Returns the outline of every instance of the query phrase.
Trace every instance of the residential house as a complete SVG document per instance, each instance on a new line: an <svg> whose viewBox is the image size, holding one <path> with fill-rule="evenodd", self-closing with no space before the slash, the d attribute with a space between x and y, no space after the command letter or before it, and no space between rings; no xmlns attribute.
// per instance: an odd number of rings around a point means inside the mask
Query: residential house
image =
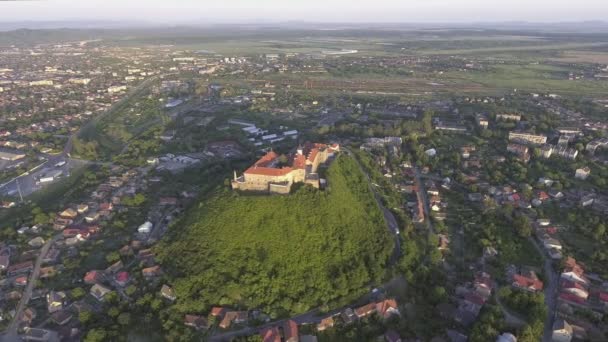
<svg viewBox="0 0 608 342"><path fill-rule="evenodd" d="M125 271L123 271L117 273L114 278L116 284L121 287L125 287L129 282L130 278L129 273Z"/></svg>
<svg viewBox="0 0 608 342"><path fill-rule="evenodd" d="M227 310L225 308L221 307L213 307L210 313L211 316L218 317L223 317Z"/></svg>
<svg viewBox="0 0 608 342"><path fill-rule="evenodd" d="M335 323L333 317L327 317L323 319L322 319L320 323L317 326L317 331L323 331L325 330L333 327Z"/></svg>
<svg viewBox="0 0 608 342"><path fill-rule="evenodd" d="M162 296L163 297L171 301L175 301L176 297L174 290L170 287L165 284L166 285L163 285L160 292Z"/></svg>
<svg viewBox="0 0 608 342"><path fill-rule="evenodd" d="M196 329L197 330L207 329L209 325L207 319L201 316L195 315L190 315L186 314L184 318L184 323L185 325Z"/></svg>
<svg viewBox="0 0 608 342"><path fill-rule="evenodd" d="M585 276L584 273L584 269L578 264L574 258L568 257L565 262L565 267L560 277L565 280L576 282L586 285L590 282Z"/></svg>
<svg viewBox="0 0 608 342"><path fill-rule="evenodd" d="M576 179L585 180L587 179L591 172L590 168L588 167L582 167L584 168L580 168L575 171L575 177Z"/></svg>
<svg viewBox="0 0 608 342"><path fill-rule="evenodd" d="M49 313L53 313L59 311L64 307L67 296L64 292L60 291L58 292L54 291L50 291L47 295L47 306Z"/></svg>
<svg viewBox="0 0 608 342"><path fill-rule="evenodd" d="M263 342L281 342L281 336L278 327L274 326L276 327L268 327L262 330L260 334L261 337Z"/></svg>
<svg viewBox="0 0 608 342"><path fill-rule="evenodd" d="M572 326L563 319L559 318L555 320L552 329L552 342L570 342L573 337L573 330Z"/></svg>
<svg viewBox="0 0 608 342"><path fill-rule="evenodd" d="M349 324L355 321L356 319L356 315L352 309L351 308L347 308L341 313L341 317L344 322L344 323Z"/></svg>
<svg viewBox="0 0 608 342"><path fill-rule="evenodd" d="M372 314L377 311L376 310L376 303L372 303L365 305L356 309L355 310L355 314L356 314L358 318L362 318Z"/></svg>
<svg viewBox="0 0 608 342"><path fill-rule="evenodd" d="M67 310L62 310L60 311L54 312L51 316L53 322L59 325L64 325L66 324L71 320L73 316L71 312Z"/></svg>
<svg viewBox="0 0 608 342"><path fill-rule="evenodd" d="M112 291L108 288L99 284L96 284L91 287L90 292L90 293L93 297L99 301L104 301L104 297L109 293Z"/></svg>
<svg viewBox="0 0 608 342"><path fill-rule="evenodd" d="M232 323L238 324L242 323L246 323L248 320L248 312L246 311L231 311L227 312L222 320L219 325L221 328L226 329L230 327Z"/></svg>
<svg viewBox="0 0 608 342"><path fill-rule="evenodd" d="M543 290L543 282L539 280L536 276L527 276L518 274L514 274L512 278L512 287L522 290L535 293Z"/></svg>
<svg viewBox="0 0 608 342"><path fill-rule="evenodd" d="M28 273L32 271L34 266L32 261L27 261L21 263L12 265L7 268L7 274L8 276L12 276L20 274Z"/></svg>
<svg viewBox="0 0 608 342"><path fill-rule="evenodd" d="M587 291L586 287L579 283L566 280L563 280L561 284L561 289L562 293L565 293L574 295L579 298L585 301L588 299L589 295L588 291Z"/></svg>
<svg viewBox="0 0 608 342"><path fill-rule="evenodd" d="M286 342L299 342L299 335L298 326L296 322L292 320L288 320L282 325L283 341Z"/></svg>
<svg viewBox="0 0 608 342"><path fill-rule="evenodd" d="M83 280L85 284L90 285L92 285L99 282L103 279L103 276L100 271L93 270L86 273Z"/></svg>
<svg viewBox="0 0 608 342"><path fill-rule="evenodd" d="M376 303L376 310L380 316L381 317L386 319L393 315L400 315L400 312L399 312L397 303L395 299L387 299Z"/></svg>
<svg viewBox="0 0 608 342"><path fill-rule="evenodd" d="M71 208L68 208L59 214L59 216L64 219L74 220L78 215L78 211Z"/></svg>
<svg viewBox="0 0 608 342"><path fill-rule="evenodd" d="M56 266L47 266L49 267L44 267L40 269L39 276L40 279L45 279L50 278L56 275L57 273L57 269L54 267Z"/></svg>
<svg viewBox="0 0 608 342"><path fill-rule="evenodd" d="M146 279L150 279L161 275L162 273L161 267L157 265L151 267L145 268L142 270L142 274Z"/></svg>
<svg viewBox="0 0 608 342"><path fill-rule="evenodd" d="M121 260L119 260L104 270L104 273L109 274L113 274L119 272L124 266Z"/></svg>
<svg viewBox="0 0 608 342"><path fill-rule="evenodd" d="M512 334L510 333L504 333L500 335L499 335L496 341L497 342L517 342L517 338Z"/></svg>

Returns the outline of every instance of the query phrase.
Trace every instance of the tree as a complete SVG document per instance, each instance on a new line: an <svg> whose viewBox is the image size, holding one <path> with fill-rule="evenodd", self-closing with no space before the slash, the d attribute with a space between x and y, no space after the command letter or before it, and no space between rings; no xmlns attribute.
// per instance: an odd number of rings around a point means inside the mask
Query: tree
<svg viewBox="0 0 608 342"><path fill-rule="evenodd" d="M81 311L78 316L79 321L84 325L85 325L89 322L90 322L93 316L93 314L89 311Z"/></svg>
<svg viewBox="0 0 608 342"><path fill-rule="evenodd" d="M123 312L118 316L117 321L120 325L126 326L130 324L131 321L130 314L126 312Z"/></svg>
<svg viewBox="0 0 608 342"><path fill-rule="evenodd" d="M73 300L78 300L82 298L86 295L86 291L83 289L79 287L80 288L76 288L71 291L71 296Z"/></svg>
<svg viewBox="0 0 608 342"><path fill-rule="evenodd" d="M110 263L114 263L120 260L120 255L118 251L113 251L109 253L108 253L105 258Z"/></svg>
<svg viewBox="0 0 608 342"><path fill-rule="evenodd" d="M84 340L86 342L101 342L105 341L106 337L106 332L102 329L91 329L87 334Z"/></svg>
<svg viewBox="0 0 608 342"><path fill-rule="evenodd" d="M517 232L521 237L528 237L530 236L532 231L532 227L527 216L520 214L515 217L514 221L514 225Z"/></svg>

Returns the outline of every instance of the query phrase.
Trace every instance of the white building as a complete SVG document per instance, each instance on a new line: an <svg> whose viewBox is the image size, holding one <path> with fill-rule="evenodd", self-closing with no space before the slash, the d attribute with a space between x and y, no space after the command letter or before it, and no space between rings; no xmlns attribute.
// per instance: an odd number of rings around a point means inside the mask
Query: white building
<svg viewBox="0 0 608 342"><path fill-rule="evenodd" d="M591 171L589 167L583 167L585 168L580 168L576 170L575 174L575 178L578 179L583 180L587 179L590 174Z"/></svg>
<svg viewBox="0 0 608 342"><path fill-rule="evenodd" d="M140 233L144 233L145 234L150 233L153 226L153 225L151 222L147 221L138 228L138 232Z"/></svg>

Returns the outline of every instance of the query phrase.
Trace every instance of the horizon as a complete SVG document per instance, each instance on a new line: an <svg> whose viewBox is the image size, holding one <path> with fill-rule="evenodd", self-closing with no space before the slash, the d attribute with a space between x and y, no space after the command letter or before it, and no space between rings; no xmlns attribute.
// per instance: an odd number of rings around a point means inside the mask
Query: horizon
<svg viewBox="0 0 608 342"><path fill-rule="evenodd" d="M502 1L462 0L456 2L445 0L411 0L405 3L394 0L367 1L356 4L343 0L312 0L296 3L277 0L258 0L253 6L251 1L237 0L222 4L206 1L183 0L177 3L161 0L136 0L125 2L114 0L90 0L85 2L72 0L5 1L0 1L0 24L22 23L93 22L123 23L133 26L186 26L284 24L294 23L363 25L367 24L438 25L513 24L517 23L534 24L546 24L598 22L604 23L608 13L608 6L601 0L582 0L575 6L568 0L539 0L532 4L524 0L513 0L506 7Z"/></svg>

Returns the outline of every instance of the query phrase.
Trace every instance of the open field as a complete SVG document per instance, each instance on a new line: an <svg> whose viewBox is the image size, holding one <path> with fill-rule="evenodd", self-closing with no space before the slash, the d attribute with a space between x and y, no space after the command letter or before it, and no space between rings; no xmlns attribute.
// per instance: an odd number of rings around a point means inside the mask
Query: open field
<svg viewBox="0 0 608 342"><path fill-rule="evenodd" d="M560 62L581 63L593 63L604 64L608 65L608 52L593 51L577 50L572 51L565 51L561 53L559 57L552 59Z"/></svg>

